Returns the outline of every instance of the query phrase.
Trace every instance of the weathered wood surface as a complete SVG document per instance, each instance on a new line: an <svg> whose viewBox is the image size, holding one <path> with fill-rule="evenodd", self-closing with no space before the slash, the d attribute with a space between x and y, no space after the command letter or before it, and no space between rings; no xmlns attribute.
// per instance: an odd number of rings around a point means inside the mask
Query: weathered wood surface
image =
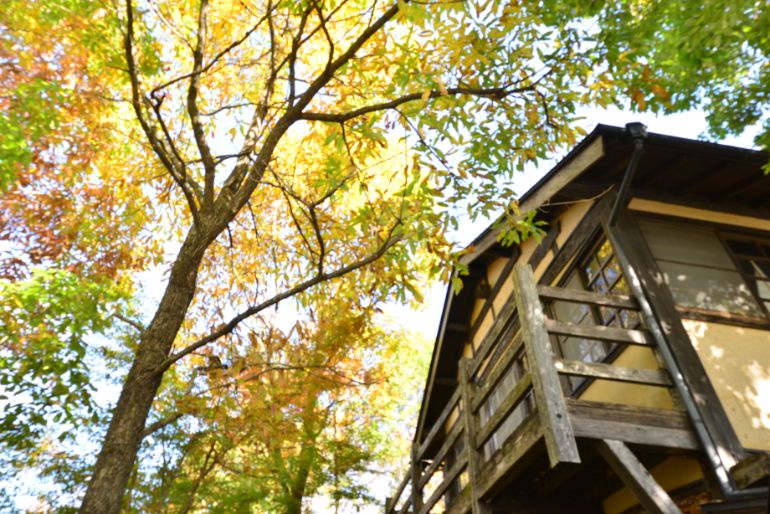
<svg viewBox="0 0 770 514"><path fill-rule="evenodd" d="M417 486L421 481L421 459L417 456L418 448L416 441L412 446L411 461L411 482L413 486L411 489L411 504L412 502L414 512L418 512L422 509L423 495L423 489L421 486Z"/></svg>
<svg viewBox="0 0 770 514"><path fill-rule="evenodd" d="M447 435L442 445L432 460L432 462L424 472L422 477L418 483L418 486L421 490L425 486L436 471L442 464L448 452L455 444L462 432L463 428L463 424L458 420L453 426Z"/></svg>
<svg viewBox="0 0 770 514"><path fill-rule="evenodd" d="M511 320L516 311L516 305L513 298L509 298L494 321L492 326L479 347L471 361L469 372L471 376L475 376L481 364L489 355L492 350L497 344L505 329Z"/></svg>
<svg viewBox="0 0 770 514"><path fill-rule="evenodd" d="M624 483L635 495L645 510L651 514L681 514L680 510L667 493L657 482L642 464L623 442L615 440L604 439L597 442L598 451Z"/></svg>
<svg viewBox="0 0 770 514"><path fill-rule="evenodd" d="M504 374L507 372L523 345L523 340L520 335L514 338L514 340L501 357L499 363L490 363L490 366L494 366L493 370L484 378L484 382L477 390L472 399L471 408L472 412L477 412L482 403L485 402Z"/></svg>
<svg viewBox="0 0 770 514"><path fill-rule="evenodd" d="M545 180L532 189L532 194L525 197L520 206L521 215L522 217L541 206L545 202L549 200L564 187L604 156L604 146L603 139L599 137L563 166L557 170ZM475 242L472 250L461 257L460 262L468 264L474 261L496 243L501 228L495 228L486 232L481 239Z"/></svg>
<svg viewBox="0 0 770 514"><path fill-rule="evenodd" d="M581 325L569 322L547 319L544 321L545 329L550 333L560 335L636 345L643 346L653 346L654 344L652 337L647 331L597 325Z"/></svg>
<svg viewBox="0 0 770 514"><path fill-rule="evenodd" d="M477 437L478 427L475 415L469 406L473 395L472 386L469 375L469 361L463 360L460 364L460 379L462 392L461 396L463 401L463 416L465 439L466 442L465 449L468 461L468 471L470 487L470 492L471 510L473 514L485 514L486 510L480 501L478 488L476 486L480 477L482 462L482 456L474 443Z"/></svg>
<svg viewBox="0 0 770 514"><path fill-rule="evenodd" d="M649 369L629 368L603 363L593 363L574 360L562 359L554 359L554 365L559 373L574 376L579 376L617 381L631 383L650 385L663 386L667 387L672 385L670 378L665 370L657 369Z"/></svg>
<svg viewBox="0 0 770 514"><path fill-rule="evenodd" d="M567 403L576 437L595 439L611 439L623 441L627 443L690 450L701 450L686 413L678 411L640 407L625 405L569 399Z"/></svg>
<svg viewBox="0 0 770 514"><path fill-rule="evenodd" d="M467 453L463 453L465 458L460 458L451 469L445 471L443 480L436 488L428 499L424 503L421 509L414 511L420 514L427 514L446 491L449 486L460 474L467 466Z"/></svg>
<svg viewBox="0 0 770 514"><path fill-rule="evenodd" d="M408 472L401 481L397 487L392 497L388 498L386 502L386 513L390 513L394 510L404 491L408 483L410 483L411 477Z"/></svg>
<svg viewBox="0 0 770 514"><path fill-rule="evenodd" d="M609 307L638 310L638 304L632 297L621 295L602 294L591 291L586 291L561 287L556 287L544 285L537 285L538 294L543 298L562 301L595 305L605 307Z"/></svg>
<svg viewBox="0 0 770 514"><path fill-rule="evenodd" d="M519 263L513 269L514 291L528 362L537 409L542 421L550 463L553 467L560 462L580 463L580 459L577 446L568 414L558 375L553 364L554 356L549 337L544 325L546 320L536 286L536 282L531 268L527 264Z"/></svg>
<svg viewBox="0 0 770 514"><path fill-rule="evenodd" d="M738 489L745 489L762 480L766 480L770 475L770 454L764 452L752 455L742 460L730 469L730 473Z"/></svg>
<svg viewBox="0 0 770 514"><path fill-rule="evenodd" d="M495 412L479 431L476 438L471 439L475 448L481 448L487 440L499 427L513 410L524 398L526 394L530 389L532 384L532 378L530 373L526 373L519 381L511 392L507 396Z"/></svg>
<svg viewBox="0 0 770 514"><path fill-rule="evenodd" d="M439 417L431 428L424 440L418 448L417 454L418 458L423 458L428 448L433 444L434 440L439 433L443 432L444 426L448 418L458 403L460 395L460 389L456 389L447 403Z"/></svg>
<svg viewBox="0 0 770 514"><path fill-rule="evenodd" d="M543 427L539 416L532 414L514 432L501 448L484 466L482 476L477 485L480 497L484 497L504 479L510 478L524 467L523 458L543 436Z"/></svg>

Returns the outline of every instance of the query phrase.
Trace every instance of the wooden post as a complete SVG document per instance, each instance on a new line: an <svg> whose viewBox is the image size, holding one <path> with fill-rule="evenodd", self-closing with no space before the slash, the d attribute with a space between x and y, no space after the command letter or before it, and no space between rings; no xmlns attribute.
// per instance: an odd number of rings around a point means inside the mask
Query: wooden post
<svg viewBox="0 0 770 514"><path fill-rule="evenodd" d="M420 514L423 506L423 492L419 485L421 478L421 473L420 464L418 456L418 444L416 440L412 447L411 470L411 478L412 486L411 490L412 508L412 514Z"/></svg>
<svg viewBox="0 0 770 514"><path fill-rule="evenodd" d="M534 397L540 419L542 424L551 467L561 462L581 463L574 434L554 362L554 354L545 326L546 320L536 286L536 281L530 266L524 263L517 263L513 270L514 292L522 334L527 354L529 371L532 378Z"/></svg>
<svg viewBox="0 0 770 514"><path fill-rule="evenodd" d="M653 514L681 514L680 510L667 493L623 442L612 440L599 440L596 447L609 465L635 495L646 512Z"/></svg>
<svg viewBox="0 0 770 514"><path fill-rule="evenodd" d="M463 406L463 418L466 448L468 455L468 469L472 514L485 514L492 511L486 505L481 503L479 496L479 479L481 475L482 456L476 446L478 426L473 413L472 406L472 385L469 374L470 360L463 358L460 363L460 379L461 395Z"/></svg>

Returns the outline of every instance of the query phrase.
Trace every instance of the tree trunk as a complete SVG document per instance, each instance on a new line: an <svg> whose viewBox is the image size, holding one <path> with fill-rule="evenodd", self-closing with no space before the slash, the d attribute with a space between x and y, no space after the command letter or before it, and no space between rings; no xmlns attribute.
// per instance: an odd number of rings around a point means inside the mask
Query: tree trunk
<svg viewBox="0 0 770 514"><path fill-rule="evenodd" d="M152 321L142 333L133 364L126 378L117 404L113 411L110 424L79 512L85 514L117 514L120 510L122 500L143 435L147 418L163 376L157 369L168 356L195 293L198 268L206 249L213 238L202 236L194 227L188 234L172 267L167 288Z"/></svg>

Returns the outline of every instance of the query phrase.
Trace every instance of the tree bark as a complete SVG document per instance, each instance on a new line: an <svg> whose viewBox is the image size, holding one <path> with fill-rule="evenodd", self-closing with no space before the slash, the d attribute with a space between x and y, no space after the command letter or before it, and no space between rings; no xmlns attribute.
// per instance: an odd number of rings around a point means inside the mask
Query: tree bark
<svg viewBox="0 0 770 514"><path fill-rule="evenodd" d="M95 466L94 471L79 512L85 514L116 514L120 511L121 503L144 432L145 424L163 375L158 369L167 357L195 294L198 269L206 249L214 236L203 237L194 227L188 234L172 267L167 287L153 319L141 336L133 364L126 378Z"/></svg>

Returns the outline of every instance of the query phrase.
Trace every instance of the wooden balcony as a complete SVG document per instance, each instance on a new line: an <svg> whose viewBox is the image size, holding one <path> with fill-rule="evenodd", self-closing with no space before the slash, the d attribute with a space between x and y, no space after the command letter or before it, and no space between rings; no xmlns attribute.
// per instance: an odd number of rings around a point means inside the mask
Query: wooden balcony
<svg viewBox="0 0 770 514"><path fill-rule="evenodd" d="M531 269L519 263L514 269L514 295L501 310L489 332L471 359L463 359L460 366L459 385L441 413L422 439L413 445L411 473L404 478L386 506L386 513L426 514L433 512L466 513L490 512L493 501L506 491L506 487L539 462L541 467L538 472L574 476L580 472L581 456L587 449L612 468L648 512L680 512L667 494L655 481L627 445L658 448L662 451L698 451L699 447L687 417L682 411L578 399L566 377L583 377L588 382L602 380L671 389L672 385L666 370L624 368L609 362L586 362L557 357L552 346L552 339L560 335L614 343L625 348L631 345L654 348L654 342L647 330L594 325L579 325L546 318L543 305L556 301L633 311L638 309L636 302L630 297L600 295L592 292L536 285Z"/></svg>

